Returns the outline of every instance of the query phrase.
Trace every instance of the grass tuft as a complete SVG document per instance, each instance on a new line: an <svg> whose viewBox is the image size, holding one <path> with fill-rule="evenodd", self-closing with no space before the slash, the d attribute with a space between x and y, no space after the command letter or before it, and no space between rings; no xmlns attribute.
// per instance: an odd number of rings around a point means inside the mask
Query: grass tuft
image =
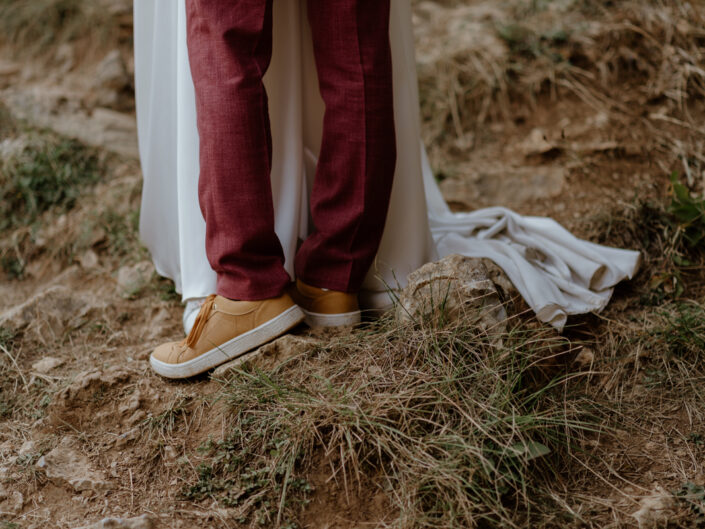
<svg viewBox="0 0 705 529"><path fill-rule="evenodd" d="M705 487L701 485L697 485L693 483L689 482L682 485L681 489L675 492L675 496L682 502L686 504L692 512L694 516L695 527L705 527Z"/></svg>
<svg viewBox="0 0 705 529"><path fill-rule="evenodd" d="M232 410L230 437L209 446L196 483L185 492L188 499L216 498L226 505L248 506L250 515L265 505L276 506L277 522L296 519L297 509L308 501L310 490L299 487L315 467L328 466L338 485L347 491L365 486L383 492L390 505L388 523L414 520L414 527L511 526L548 503L543 489L564 470L579 439L598 428L591 408L565 397L569 376L556 362L568 345L549 331L530 331L520 325L503 338L503 347L495 347L478 327L462 322L434 328L401 327L388 319L338 339L318 355L301 358L269 374L250 369L238 372L220 391ZM246 480L257 475L255 484Z"/></svg>
<svg viewBox="0 0 705 529"><path fill-rule="evenodd" d="M137 253L140 246L139 239L139 210L134 210L124 213L111 209L102 212L97 220L96 224L106 232L106 248L109 254L118 257L123 257Z"/></svg>
<svg viewBox="0 0 705 529"><path fill-rule="evenodd" d="M657 200L636 200L626 208L586 219L586 230L591 232L596 242L617 247L630 248L640 251L644 259L643 270L638 281L645 282L641 302L647 305L660 305L667 302L680 299L687 295L692 298L702 294L702 272L705 268L705 254L703 243L705 239L705 197L695 194L683 182L677 173L672 173L667 199Z"/></svg>
<svg viewBox="0 0 705 529"><path fill-rule="evenodd" d="M39 54L63 43L74 41L85 36L88 31L96 32L99 39L104 42L116 30L115 21L103 3L90 0L1 0L0 5L0 42L11 45L25 54Z"/></svg>
<svg viewBox="0 0 705 529"><path fill-rule="evenodd" d="M8 108L0 101L0 141L12 136L17 132L17 125L15 121Z"/></svg>
<svg viewBox="0 0 705 529"><path fill-rule="evenodd" d="M32 140L18 153L3 161L0 174L0 231L32 224L42 214L52 208L67 210L72 208L87 186L96 183L99 177L100 163L96 153L75 140L50 137Z"/></svg>

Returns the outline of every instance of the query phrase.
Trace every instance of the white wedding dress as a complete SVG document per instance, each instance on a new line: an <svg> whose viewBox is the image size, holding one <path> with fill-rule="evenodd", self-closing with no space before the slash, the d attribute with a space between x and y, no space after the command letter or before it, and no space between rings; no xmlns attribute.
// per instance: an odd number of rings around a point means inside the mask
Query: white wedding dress
<svg viewBox="0 0 705 529"><path fill-rule="evenodd" d="M427 262L454 253L475 257L488 257L504 270L540 320L562 330L568 315L601 310L608 304L614 284L633 275L639 266L638 252L609 248L579 240L551 219L521 216L504 208L490 208L468 213L451 213L441 196L420 140L419 103L409 0L392 0L391 26L398 161L387 222L378 255L364 283L360 297L362 308L383 309L392 305L389 289L403 287L408 274ZM216 277L205 254L205 224L199 207L197 189L199 166L194 93L186 47L185 0L134 0L136 92L139 142L144 178L140 231L160 274L172 279L185 301L202 298L215 291ZM297 241L307 236L309 224L307 200L321 139L323 106L319 93L311 40L306 20L304 0L275 1L273 59L265 80L269 96L274 150L272 173L276 230L283 247L288 272L292 274Z"/></svg>

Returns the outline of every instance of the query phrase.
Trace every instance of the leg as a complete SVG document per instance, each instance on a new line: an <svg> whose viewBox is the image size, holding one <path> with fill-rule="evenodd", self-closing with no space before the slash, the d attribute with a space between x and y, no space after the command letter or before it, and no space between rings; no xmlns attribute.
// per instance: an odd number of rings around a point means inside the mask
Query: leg
<svg viewBox="0 0 705 529"><path fill-rule="evenodd" d="M322 97L326 105L323 139L311 200L311 212L315 229L299 250L296 260L296 276L309 285L345 292L357 292L372 262L379 246L387 213L396 159L389 24L390 0L308 0L310 21Z"/></svg>
<svg viewBox="0 0 705 529"><path fill-rule="evenodd" d="M206 223L206 252L211 265L218 275L217 294L230 299L260 300L279 296L290 279L283 267L284 257L280 243L275 233L270 173L272 148L266 93L261 79L269 66L272 49L272 0L187 0L187 22L189 57L196 94L197 116L200 139L200 161L199 200Z"/></svg>

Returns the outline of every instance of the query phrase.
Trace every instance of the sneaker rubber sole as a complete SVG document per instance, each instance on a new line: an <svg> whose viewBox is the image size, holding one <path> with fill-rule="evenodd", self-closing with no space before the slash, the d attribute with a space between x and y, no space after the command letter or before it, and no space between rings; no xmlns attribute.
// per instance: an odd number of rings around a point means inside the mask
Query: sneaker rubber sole
<svg viewBox="0 0 705 529"><path fill-rule="evenodd" d="M361 314L360 310L346 313L330 314L316 313L302 309L305 316L305 320L306 324L313 328L347 327L359 324L361 320Z"/></svg>
<svg viewBox="0 0 705 529"><path fill-rule="evenodd" d="M305 316L301 308L295 305L256 328L238 336L219 346L189 361L178 364L165 363L150 356L150 363L155 372L166 378L173 379L185 379L203 373L228 361L238 357L280 336L303 321Z"/></svg>

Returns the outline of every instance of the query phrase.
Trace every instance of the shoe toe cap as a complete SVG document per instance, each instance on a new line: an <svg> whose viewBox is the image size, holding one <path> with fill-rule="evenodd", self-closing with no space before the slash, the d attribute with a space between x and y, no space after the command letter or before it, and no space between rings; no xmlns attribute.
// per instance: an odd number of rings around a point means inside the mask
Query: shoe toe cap
<svg viewBox="0 0 705 529"><path fill-rule="evenodd" d="M173 342L161 345L154 350L152 354L152 358L166 364L175 364L179 363L179 358L181 355L181 349L178 342Z"/></svg>

